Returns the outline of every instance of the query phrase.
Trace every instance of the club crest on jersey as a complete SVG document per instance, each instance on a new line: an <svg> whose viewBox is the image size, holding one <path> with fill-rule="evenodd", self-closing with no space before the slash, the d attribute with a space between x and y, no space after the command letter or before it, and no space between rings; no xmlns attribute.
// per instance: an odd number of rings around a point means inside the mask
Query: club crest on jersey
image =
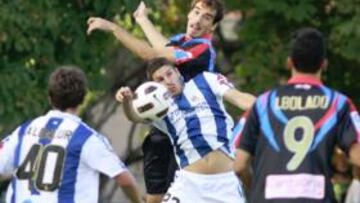
<svg viewBox="0 0 360 203"><path fill-rule="evenodd" d="M217 81L218 81L220 85L225 85L230 87L233 88L232 82L231 84L226 77L220 74L217 74Z"/></svg>

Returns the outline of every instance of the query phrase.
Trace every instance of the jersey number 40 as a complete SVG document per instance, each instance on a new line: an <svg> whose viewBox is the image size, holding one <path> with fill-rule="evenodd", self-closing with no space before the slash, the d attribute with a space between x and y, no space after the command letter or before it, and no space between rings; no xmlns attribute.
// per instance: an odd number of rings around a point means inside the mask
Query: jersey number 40
<svg viewBox="0 0 360 203"><path fill-rule="evenodd" d="M58 145L48 145L44 146L39 144L34 144L29 151L25 158L23 162L19 167L16 173L17 178L21 180L26 180L26 179L30 181L30 188L33 184L37 189L45 191L54 191L59 187L61 179L63 172L65 156L65 149Z"/></svg>

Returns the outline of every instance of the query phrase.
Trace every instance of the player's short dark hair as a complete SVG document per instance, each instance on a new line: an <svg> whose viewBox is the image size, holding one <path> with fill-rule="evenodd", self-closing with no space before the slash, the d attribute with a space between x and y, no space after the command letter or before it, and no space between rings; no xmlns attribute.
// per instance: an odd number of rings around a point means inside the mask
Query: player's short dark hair
<svg viewBox="0 0 360 203"><path fill-rule="evenodd" d="M154 58L148 61L146 71L147 78L150 80L153 80L152 76L154 72L161 68L162 67L167 65L175 68L174 64L170 61L167 59L163 57L156 57L158 58Z"/></svg>
<svg viewBox="0 0 360 203"><path fill-rule="evenodd" d="M73 108L79 106L83 101L86 94L87 84L86 76L83 71L79 68L72 66L64 66L58 68L50 75L48 83L48 92L50 99L51 105L55 108L63 111L69 108Z"/></svg>
<svg viewBox="0 0 360 203"><path fill-rule="evenodd" d="M191 4L191 9L193 9L198 2L201 2L208 7L209 7L215 10L216 12L213 23L215 24L216 23L222 20L224 15L224 5L222 1L223 0L193 0Z"/></svg>
<svg viewBox="0 0 360 203"><path fill-rule="evenodd" d="M290 56L293 62L295 69L300 72L305 73L314 73L318 72L324 59L326 58L326 46L323 37L322 33L316 29L312 28L301 28L295 32L291 43Z"/></svg>

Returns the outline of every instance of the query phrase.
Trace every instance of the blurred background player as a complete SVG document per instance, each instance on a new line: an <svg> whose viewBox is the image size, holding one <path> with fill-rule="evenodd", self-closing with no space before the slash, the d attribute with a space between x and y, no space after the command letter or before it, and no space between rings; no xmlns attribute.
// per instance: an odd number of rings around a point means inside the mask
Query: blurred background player
<svg viewBox="0 0 360 203"><path fill-rule="evenodd" d="M47 202L76 203L98 203L99 181L99 174L102 173L114 179L133 203L141 203L137 185L133 177L118 157L105 137L82 122L77 115L79 105L83 102L87 88L85 75L80 68L72 67L60 67L51 74L48 85L49 100L53 108L46 114L20 125L13 133L2 141L3 146L0 152L0 174L1 178L11 177L11 183L8 189L6 201L10 203L21 203L30 202L43 203Z"/></svg>
<svg viewBox="0 0 360 203"><path fill-rule="evenodd" d="M204 71L216 72L216 53L211 42L213 32L223 17L224 11L224 7L221 0L194 0L191 5L191 8L188 14L188 20L185 33L177 34L168 39L161 33L157 30L148 17L148 9L142 1L133 15L136 21L140 26L150 44L133 36L117 24L111 22L104 19L91 17L88 21L88 34L97 29L112 32L121 43L139 57L146 60L150 59L156 56L162 56L175 63L183 77L188 80L200 73ZM147 203L159 203L172 181L177 167L169 138L162 132L155 128L151 128L143 143L142 147L144 156L144 176L147 193Z"/></svg>
<svg viewBox="0 0 360 203"><path fill-rule="evenodd" d="M213 203L228 202L245 202L241 185L232 170L233 164L233 153L230 146L229 137L232 131L233 121L226 111L223 103L223 99L229 102L235 106L242 109L249 109L252 105L255 99L252 95L238 91L227 80L223 75L207 72L203 72L185 83L179 72L170 61L164 58L157 58L150 61L146 71L149 78L166 86L172 95L172 103L166 117L163 119L154 121L152 124L168 134L172 141L176 155L177 162L181 169L178 171L174 182L164 197L163 202L171 201L184 202ZM139 122L143 121L133 111L131 104L133 94L129 87L123 87L119 89L116 97L119 102L124 102L124 109L129 119L135 122Z"/></svg>
<svg viewBox="0 0 360 203"><path fill-rule="evenodd" d="M239 147L235 164L235 170L239 174L246 170L247 166L251 160L254 172L250 192L249 203L268 203L272 202L293 203L331 203L335 202L331 181L333 170L331 164L331 159L336 145L343 150L354 164L360 165L360 143L359 115L350 99L338 92L323 85L321 81L321 74L327 66L325 42L321 33L313 28L298 29L294 36L287 65L291 71L292 75L287 85L268 91L259 97L250 112L240 138Z"/></svg>

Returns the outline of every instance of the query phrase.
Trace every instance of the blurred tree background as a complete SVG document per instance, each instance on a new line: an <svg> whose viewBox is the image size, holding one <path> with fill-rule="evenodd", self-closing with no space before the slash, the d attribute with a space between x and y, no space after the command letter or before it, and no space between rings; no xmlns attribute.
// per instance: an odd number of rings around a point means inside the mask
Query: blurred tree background
<svg viewBox="0 0 360 203"><path fill-rule="evenodd" d="M1 137L10 132L16 125L49 109L46 86L49 73L59 65L73 64L82 67L88 75L91 92L87 100L84 116L91 120L91 114L86 114L92 105L105 100L110 101L116 88L125 84L133 86L143 79L142 63L120 45L111 34L97 31L90 36L86 35L86 21L89 16L101 16L115 21L139 37L144 37L132 18L132 14L140 0L71 0L51 0L0 0L0 6L0 131ZM360 63L360 0L240 0L225 0L227 11L237 14L241 11L241 23L230 35L225 24L217 32L214 42L218 51L218 66L223 73L230 74L232 78L241 89L257 94L273 86L284 82L289 75L284 65L287 54L288 43L292 32L302 26L313 26L321 30L327 37L330 66L324 76L325 83L340 90L352 98L356 104L360 105L360 83L356 80ZM168 36L185 30L186 16L191 0L149 0L145 3L152 9L151 18L163 33ZM233 21L231 16L223 21Z"/></svg>

